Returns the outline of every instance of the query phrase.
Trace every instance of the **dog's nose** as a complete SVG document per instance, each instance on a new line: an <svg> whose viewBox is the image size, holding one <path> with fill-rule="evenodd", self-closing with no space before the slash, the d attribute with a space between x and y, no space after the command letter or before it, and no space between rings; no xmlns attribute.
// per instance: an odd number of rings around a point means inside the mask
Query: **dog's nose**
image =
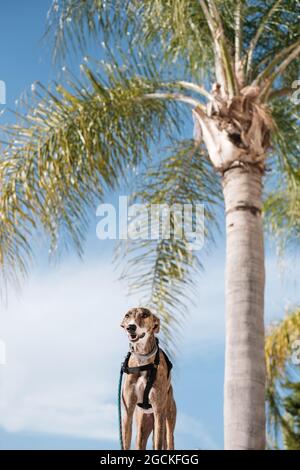
<svg viewBox="0 0 300 470"><path fill-rule="evenodd" d="M135 332L136 328L136 325L132 324L130 324L129 326L128 324L127 330L130 332Z"/></svg>

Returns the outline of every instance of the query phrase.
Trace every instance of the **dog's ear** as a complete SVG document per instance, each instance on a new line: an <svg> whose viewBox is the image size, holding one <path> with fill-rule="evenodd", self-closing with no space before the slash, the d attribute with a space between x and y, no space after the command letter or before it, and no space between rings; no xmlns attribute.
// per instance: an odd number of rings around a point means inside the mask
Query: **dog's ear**
<svg viewBox="0 0 300 470"><path fill-rule="evenodd" d="M153 332L157 334L159 333L160 329L160 320L157 316L153 314Z"/></svg>

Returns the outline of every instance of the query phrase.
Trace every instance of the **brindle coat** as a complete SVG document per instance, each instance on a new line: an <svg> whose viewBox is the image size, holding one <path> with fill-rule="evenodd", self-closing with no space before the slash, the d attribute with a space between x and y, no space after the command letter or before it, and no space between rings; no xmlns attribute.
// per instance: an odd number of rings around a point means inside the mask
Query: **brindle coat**
<svg viewBox="0 0 300 470"><path fill-rule="evenodd" d="M122 433L124 449L130 449L132 433L132 426L133 416L135 412L137 428L136 449L146 449L147 441L153 430L153 447L155 450L166 449L174 449L174 431L176 419L176 405L173 396L173 392L167 365L164 354L160 351L160 360L155 381L149 393L149 403L153 406L148 412L135 405L143 400L143 394L147 380L146 376L147 372L142 372L138 375L134 374L126 374L122 394L122 398L124 410ZM132 349L132 353L129 360L129 367L139 366L153 362L155 355L144 359L142 355L147 355L155 350L155 334L159 333L160 323L159 319L146 308L133 308L126 313L121 324L128 334Z"/></svg>

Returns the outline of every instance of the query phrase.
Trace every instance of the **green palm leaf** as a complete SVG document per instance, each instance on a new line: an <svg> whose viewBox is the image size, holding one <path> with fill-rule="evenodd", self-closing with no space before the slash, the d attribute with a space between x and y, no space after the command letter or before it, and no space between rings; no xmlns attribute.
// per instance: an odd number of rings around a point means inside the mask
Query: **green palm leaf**
<svg viewBox="0 0 300 470"><path fill-rule="evenodd" d="M66 87L57 84L54 93L37 84L35 94L37 102L28 112L25 118L17 124L5 127L3 131L7 141L3 146L0 166L2 181L0 204L1 218L0 233L1 243L0 258L4 276L11 278L17 265L25 272L27 264L26 259L30 252L30 240L28 234L39 220L52 238L52 250L56 249L58 239L72 241L80 255L88 220L88 209L100 201L106 189L115 189L129 167L135 166L149 151L150 142L159 142L161 129L167 131L174 121L174 111L170 102L144 99L145 94L152 91L158 84L152 79L129 78L124 74L113 75L109 70L104 76L105 69L99 76L86 67L84 87L79 93L77 84L71 83Z"/></svg>
<svg viewBox="0 0 300 470"><path fill-rule="evenodd" d="M283 320L271 326L267 332L265 343L265 350L267 377L267 387L266 391L267 409L268 424L273 446L277 446L280 434L284 437L285 432L292 434L288 419L284 414L284 401L285 399L284 388L287 381L292 381L297 373L297 366L292 363L292 357L294 353L293 343L300 338L300 310L297 309L285 316Z"/></svg>
<svg viewBox="0 0 300 470"><path fill-rule="evenodd" d="M159 313L163 320L163 329L166 342L170 346L175 344L177 328L187 312L190 302L195 296L197 274L202 270L203 266L201 260L203 252L207 250L209 241L213 241L213 228L217 226L217 207L222 198L222 193L219 180L202 149L195 145L193 141L181 141L171 148L165 150L169 155L151 167L134 182L139 187L132 198L132 202L145 204L150 215L151 205L167 205L170 209L173 204L193 204L204 204L205 208L204 243L204 250L196 251L191 250L190 241L183 229L182 238L177 238L174 230L175 222L174 215L170 217L170 238L130 240L126 243L120 242L116 251L117 259L126 261L121 278L126 279L130 291L140 292L141 302ZM147 234L148 222L147 213L141 220Z"/></svg>
<svg viewBox="0 0 300 470"><path fill-rule="evenodd" d="M273 167L276 171L276 176L270 178L271 182L269 186L266 194L264 206L266 218L266 224L272 234L276 236L282 249L289 244L299 243L300 235L300 174L299 151L300 147L299 126L299 114L300 106L279 96L272 103L272 115L276 126L274 131L273 140L274 144L273 155Z"/></svg>

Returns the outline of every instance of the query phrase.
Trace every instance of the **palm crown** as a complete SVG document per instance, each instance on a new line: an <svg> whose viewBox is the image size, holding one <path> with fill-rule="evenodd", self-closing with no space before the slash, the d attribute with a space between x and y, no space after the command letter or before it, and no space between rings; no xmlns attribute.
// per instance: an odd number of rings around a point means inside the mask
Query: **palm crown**
<svg viewBox="0 0 300 470"><path fill-rule="evenodd" d="M265 205L272 227L280 229L293 225L292 235L297 235L299 228L299 166L297 159L299 136L297 129L299 105L290 100L299 65L300 41L298 22L300 4L296 1L253 2L164 0L138 1L64 0L60 2L54 1L48 16L48 35L54 39L54 55L60 60L70 46L85 48L90 35L103 38L106 56L104 61L89 60L92 65L81 65L84 76L82 81L68 74L64 85L54 84L50 91L36 83L30 110L21 116L19 122L4 129L7 137L2 153L1 242L0 259L5 280L14 277L17 270L25 271L30 251L29 233L39 220L52 237L52 249L56 246L58 237L69 237L80 253L87 223L87 211L96 198L102 197L106 188L116 188L128 169L138 164L153 152L153 143L162 142L161 134L170 142L164 159L148 171L142 187L135 196L151 202L194 201L207 201L206 216L210 223L206 235L212 234L216 205L221 199L218 179L207 156L207 150L197 138L197 145L192 141L180 141L179 132L188 116L187 109L193 107L196 135L200 128L197 116L215 112L228 122L227 130L242 146L247 144L247 132L255 108L248 104L248 114L241 124L241 113L245 113L245 101L254 98L259 103L260 117L265 126L265 145L269 146L269 130L273 133L270 165L279 170L267 196ZM128 249L129 259L125 273L135 287L147 288L147 300L158 307L164 316L166 329L176 310L181 311L185 292L182 287L191 285L193 270L201 266L197 257L186 249L186 242L172 239L131 245ZM130 266L136 262L134 249L138 249L138 259L145 262L138 274L130 276ZM282 191L277 191L278 178L283 180ZM144 283L137 282L142 272Z"/></svg>

